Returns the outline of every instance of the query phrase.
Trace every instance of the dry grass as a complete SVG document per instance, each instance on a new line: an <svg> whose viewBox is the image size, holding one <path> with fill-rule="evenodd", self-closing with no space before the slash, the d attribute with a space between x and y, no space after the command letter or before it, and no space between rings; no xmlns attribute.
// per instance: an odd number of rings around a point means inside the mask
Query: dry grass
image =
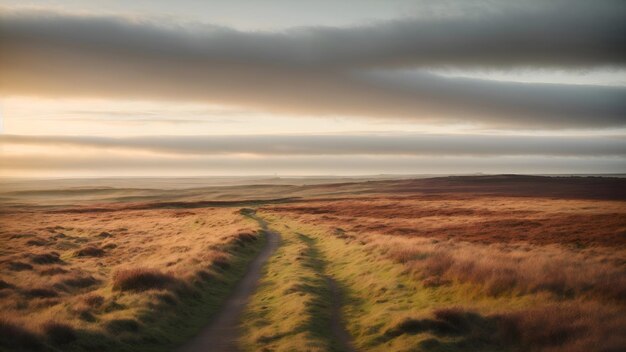
<svg viewBox="0 0 626 352"><path fill-rule="evenodd" d="M102 249L94 246L88 246L77 251L73 254L78 257L100 257L104 255L105 253L106 252Z"/></svg>
<svg viewBox="0 0 626 352"><path fill-rule="evenodd" d="M23 325L5 318L0 318L0 346L12 350L37 350L42 349L43 345L39 336L23 326Z"/></svg>
<svg viewBox="0 0 626 352"><path fill-rule="evenodd" d="M179 280L174 275L154 269L138 268L126 269L117 271L113 276L113 289L123 291L139 292L154 289L172 289L181 284Z"/></svg>
<svg viewBox="0 0 626 352"><path fill-rule="evenodd" d="M57 252L49 252L47 253L31 254L30 257L30 261L34 264L44 265L47 264L59 264L64 262L60 259L60 254Z"/></svg>
<svg viewBox="0 0 626 352"><path fill-rule="evenodd" d="M82 297L82 302L83 302L88 306L94 308L100 307L103 303L104 303L105 299L103 296L94 294L89 294Z"/></svg>
<svg viewBox="0 0 626 352"><path fill-rule="evenodd" d="M59 345L67 344L77 339L76 330L70 325L56 320L46 321L42 326L42 329L45 335L50 339L52 343Z"/></svg>
<svg viewBox="0 0 626 352"><path fill-rule="evenodd" d="M622 333L626 323L626 317L617 310L587 302L577 302L575 303L555 304L511 314L503 315L500 319L504 322L499 324L500 328L508 326L512 328L513 336L519 338L518 343L526 349L539 348L546 351L576 352L593 351L621 351L626 345L626 336Z"/></svg>
<svg viewBox="0 0 626 352"><path fill-rule="evenodd" d="M478 178L473 184L456 178L447 179L318 186L289 191L293 194L352 198L304 201L263 207L258 213L286 233L302 233L316 241L316 250L327 262L327 270L346 290L345 316L357 346L370 351L411 350L450 351L458 350L621 351L626 347L626 221L626 204L622 201L601 199L623 199L622 192L612 198L614 180L596 188L594 179L580 179L584 187L552 178L547 182L523 178L508 180ZM211 287L234 265L230 249L245 247L257 240L253 225L230 208L195 208L209 203L92 204L70 210L33 211L29 207L2 208L0 234L0 349L34 349L52 346L62 351L85 332L132 341L153 338L154 312L178 312L187 298ZM299 280L320 278L313 274L300 249L287 243L270 262L268 276L253 303L259 318L249 321L251 344L290 346L302 342L276 333L292 331L306 337L321 324L298 324L319 313L319 304L307 304ZM185 206L189 209L166 209L162 206ZM159 326L176 334L176 326ZM201 199L196 194L185 196L194 201Z"/></svg>
<svg viewBox="0 0 626 352"><path fill-rule="evenodd" d="M215 272L229 266L233 256L229 249L257 239L255 232L256 224L239 215L235 209L206 208L195 210L128 210L116 212L6 212L0 215L0 243L0 273L1 287L0 314L3 318L0 327L0 346L10 348L34 348L49 345L63 345L69 343L84 330L117 338L117 333L121 331L132 334L139 330L138 317L159 309L159 304L173 306L180 301L180 295L188 294L198 279L204 282L215 277ZM28 321L19 319L28 315ZM9 341L7 336L17 336Z"/></svg>
<svg viewBox="0 0 626 352"><path fill-rule="evenodd" d="M623 202L603 201L530 199L526 198L495 198L429 200L405 198L394 203L376 198L367 200L335 201L304 206L282 206L269 208L273 213L291 213L305 223L319 223L334 228L336 236L360 241L382 252L395 261L403 264L429 287L459 282L473 283L487 294L494 296L505 294L525 294L543 291L566 297L593 297L601 299L622 301L626 295L626 249L624 245L626 229L626 206ZM511 217L513 212L521 215L516 224L536 223L531 233L520 234L520 229L505 218ZM572 235L560 236L564 229L574 229L580 239L572 245ZM398 231L409 223L415 224L410 231ZM608 219L601 226L588 219ZM451 236L449 232L461 229L463 234ZM498 224L485 228L475 224Z"/></svg>
<svg viewBox="0 0 626 352"><path fill-rule="evenodd" d="M406 318L384 333L385 338L390 339L405 334L419 334L428 333L439 338L455 338L455 342L447 344L455 347L471 346L488 349L496 347L504 348L514 346L516 350L529 350L573 352L600 351L619 351L626 343L626 337L615 333L626 325L626 318L601 306L574 304L556 304L510 313L481 315L480 313L460 307L444 308L433 310L432 317L422 318ZM438 339L426 340L430 347L444 347L446 343Z"/></svg>
<svg viewBox="0 0 626 352"><path fill-rule="evenodd" d="M524 294L540 292L548 292L560 297L586 297L624 302L626 295L626 268L623 264L626 257L624 251L601 248L577 250L552 245L548 246L518 245L514 246L502 245L482 245L464 242L452 241L433 242L427 239L381 238L372 240L371 244L381 249L392 259L407 266L419 279L431 282L436 279L446 282L465 282L474 284L488 294L494 296L506 294Z"/></svg>
<svg viewBox="0 0 626 352"><path fill-rule="evenodd" d="M472 197L465 195L438 197L420 196L393 197L383 196L321 202L311 202L304 205L292 205L267 207L268 210L298 215L304 222L323 221L350 232L392 235L411 237L421 237L458 240L485 244L494 243L528 243L540 245L555 244L567 244L578 247L608 246L613 247L626 247L626 206L620 201L554 199L519 197Z"/></svg>
<svg viewBox="0 0 626 352"><path fill-rule="evenodd" d="M395 263L418 285L417 296L422 292L438 302L455 301L459 304L454 310L436 302L430 316L407 317L397 321L379 320L385 313L375 313L377 308L367 308L361 319L351 322L367 332L366 326L388 326L377 342L362 341L363 346L403 346L400 341L414 341L405 336L434 336L429 339L419 338L422 350L482 350L503 349L549 351L619 351L626 347L626 308L626 203L617 201L585 200L457 195L448 194L444 197L375 197L264 207L263 212L282 220L293 219L307 228L323 228L327 236L343 241L355 253L362 252L363 263L370 263L380 256ZM371 296L357 294L363 290L358 281L354 289L356 300L369 307L391 300L385 292ZM379 270L376 266L357 268L346 264L346 278L354 277L356 270L366 276ZM395 309L402 311L408 309L399 303L385 308L386 312ZM529 307L520 302L534 302Z"/></svg>

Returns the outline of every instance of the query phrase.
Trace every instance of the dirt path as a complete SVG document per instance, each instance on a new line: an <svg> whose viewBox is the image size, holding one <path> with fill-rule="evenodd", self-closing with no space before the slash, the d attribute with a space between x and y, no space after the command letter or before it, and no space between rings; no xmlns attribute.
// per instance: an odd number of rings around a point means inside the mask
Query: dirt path
<svg viewBox="0 0 626 352"><path fill-rule="evenodd" d="M199 334L179 349L178 352L230 352L239 351L236 345L237 338L239 337L239 325L242 314L250 297L254 292L262 275L263 266L278 247L280 242L280 234L267 230L264 222L259 221L266 231L268 238L268 242L255 259L250 264L247 272L243 278L237 285L231 295L209 325L203 328Z"/></svg>
<svg viewBox="0 0 626 352"><path fill-rule="evenodd" d="M310 236L301 233L297 233L300 239L308 245L311 258L311 266L316 268L316 270L323 278L330 294L330 317L329 326L333 341L337 344L341 351L352 352L356 351L352 342L352 338L346 327L342 312L343 300L343 295L339 285L330 275L326 274L328 262L316 244L316 240Z"/></svg>
<svg viewBox="0 0 626 352"><path fill-rule="evenodd" d="M355 352L356 350L352 342L352 338L346 328L345 325L341 310L342 304L342 296L341 291L336 281L329 276L325 276L326 281L330 289L332 297L331 314L331 330L336 340L339 344L343 351L350 352Z"/></svg>

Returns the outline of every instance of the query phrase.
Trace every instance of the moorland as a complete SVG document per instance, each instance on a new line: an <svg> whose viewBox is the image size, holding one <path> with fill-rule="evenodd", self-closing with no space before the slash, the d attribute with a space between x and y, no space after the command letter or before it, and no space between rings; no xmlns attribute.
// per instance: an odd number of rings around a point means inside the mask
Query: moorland
<svg viewBox="0 0 626 352"><path fill-rule="evenodd" d="M193 180L128 180L100 181L54 180L47 182L4 182L0 187L0 350L95 350L164 351L182 347L209 324L238 289L251 264L274 235L278 242L266 261L237 321L236 346L244 351L472 351L622 351L626 343L626 179L614 177L555 177L502 175L388 179L297 179L223 180L209 185Z"/></svg>

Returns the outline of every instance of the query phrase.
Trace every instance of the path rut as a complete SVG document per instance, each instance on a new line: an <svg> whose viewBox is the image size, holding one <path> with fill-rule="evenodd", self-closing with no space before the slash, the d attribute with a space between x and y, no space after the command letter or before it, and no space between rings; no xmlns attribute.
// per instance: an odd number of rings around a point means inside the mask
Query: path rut
<svg viewBox="0 0 626 352"><path fill-rule="evenodd" d="M332 297L331 314L331 330L336 340L339 344L342 350L348 352L355 352L356 350L352 342L352 338L346 328L341 309L342 309L342 293L336 281L332 278L328 276L324 276L331 292Z"/></svg>
<svg viewBox="0 0 626 352"><path fill-rule="evenodd" d="M280 243L280 236L278 233L268 230L265 223L262 220L258 219L268 236L267 243L255 259L251 262L245 275L242 279L236 286L233 292L213 319L209 325L202 329L198 335L189 341L178 350L180 352L238 352L237 341L240 331L240 324L242 315L247 303L257 287L263 273L263 266L278 247Z"/></svg>
<svg viewBox="0 0 626 352"><path fill-rule="evenodd" d="M330 294L330 317L329 326L333 341L337 346L339 351L346 352L356 352L353 342L352 337L346 327L345 321L343 317L342 310L344 297L341 289L337 281L328 274L324 273L327 271L327 261L316 245L316 240L311 237L301 233L296 234L308 245L311 258L313 260L312 265L317 268L317 272L324 280Z"/></svg>

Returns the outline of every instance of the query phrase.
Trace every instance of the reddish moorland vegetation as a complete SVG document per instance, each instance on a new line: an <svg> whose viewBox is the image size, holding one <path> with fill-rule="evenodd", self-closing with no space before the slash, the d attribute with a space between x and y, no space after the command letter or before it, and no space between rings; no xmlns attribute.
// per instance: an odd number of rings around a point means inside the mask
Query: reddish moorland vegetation
<svg viewBox="0 0 626 352"><path fill-rule="evenodd" d="M617 191L606 197L606 188L595 190L565 183L546 196L535 196L535 190L524 195L524 188L515 191L510 182L499 189L497 182L489 193L487 183L480 182L465 184L467 189L454 193L463 184L455 178L457 184L444 190L421 192L420 187L427 183L442 184L440 180L418 180L419 188L406 188L401 196L393 192L355 198L331 199L263 207L263 211L280 219L290 219L306 225L325 229L326 233L358 246L366 252L377 253L399 265L422 287L439 295L450 295L449 300L456 303L436 307L427 318L421 315L394 323L379 338L384 342L409 334L428 334L444 338L425 341L424 350L464 350L465 346L501 349L555 351L617 351L626 348L626 260L626 204ZM445 338L454 336L461 345L448 345ZM553 179L537 188L543 191L554 186ZM356 293L360 300L369 299Z"/></svg>

